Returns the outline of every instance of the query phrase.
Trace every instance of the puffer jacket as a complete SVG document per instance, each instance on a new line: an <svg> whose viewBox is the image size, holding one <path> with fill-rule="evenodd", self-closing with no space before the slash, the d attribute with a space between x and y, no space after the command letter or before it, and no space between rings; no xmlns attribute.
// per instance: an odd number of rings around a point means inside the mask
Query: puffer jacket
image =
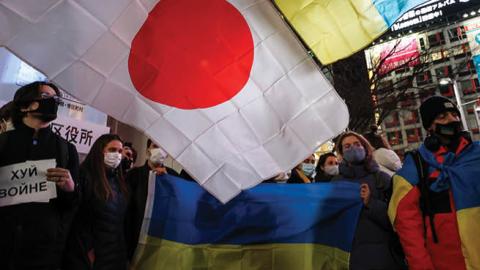
<svg viewBox="0 0 480 270"><path fill-rule="evenodd" d="M347 181L361 184L366 183L369 187L371 195L368 205L364 206L361 212L353 243L350 260L350 269L357 269L361 270L372 269L383 269L387 270L400 269L404 269L404 260L396 245L398 242L388 218L387 211L388 190L390 189L391 182L389 176L380 170L378 164L372 160L368 165L362 164L352 165L342 162L339 168L340 175L334 178L333 181Z"/></svg>
<svg viewBox="0 0 480 270"><path fill-rule="evenodd" d="M88 172L82 169L80 173L80 185L82 189L82 200L80 208L73 225L71 234L68 241L67 252L64 263L64 269L74 269L117 270L126 269L127 265L126 244L124 232L124 223L127 204L126 198L120 189L120 185L115 173L111 170L107 171L107 177L112 189L113 194L109 200L105 201L96 197L93 190L93 182L91 182L96 180L90 178Z"/></svg>

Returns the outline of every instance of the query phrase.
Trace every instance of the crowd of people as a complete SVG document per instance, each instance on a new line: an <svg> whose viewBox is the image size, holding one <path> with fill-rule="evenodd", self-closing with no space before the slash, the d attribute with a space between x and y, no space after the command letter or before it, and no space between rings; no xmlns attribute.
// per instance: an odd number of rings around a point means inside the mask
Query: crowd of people
<svg viewBox="0 0 480 270"><path fill-rule="evenodd" d="M133 147L114 134L101 135L94 143L86 157L80 165L76 147L51 131L49 124L56 118L60 93L56 85L46 82L34 82L18 89L13 100L0 110L2 119L0 138L0 167L31 161L54 159L57 166L46 171L46 179L56 185L57 197L46 202L22 203L0 207L0 269L126 269L134 254L142 225L147 197L149 173L168 174L194 181L185 170L180 173L164 165L167 153L149 139L146 149L147 159L142 167L133 167L137 154ZM435 96L425 100L420 109L423 124L429 135L425 140L426 152L407 154L404 164L375 129L363 135L350 131L345 132L338 137L334 151L321 155L317 160L313 154L291 170L264 182L271 183L304 184L346 181L358 183L360 187L359 196L363 204L353 243L350 261L350 269L467 269L467 258L479 258L480 249L472 252L464 248L457 223L454 194L442 175L442 166L431 165L428 155L442 165L446 155L458 156L477 145L462 128L457 107L446 98ZM409 177L413 178L406 190L404 180ZM420 162L410 162L413 158ZM474 264L472 269L480 268Z"/></svg>

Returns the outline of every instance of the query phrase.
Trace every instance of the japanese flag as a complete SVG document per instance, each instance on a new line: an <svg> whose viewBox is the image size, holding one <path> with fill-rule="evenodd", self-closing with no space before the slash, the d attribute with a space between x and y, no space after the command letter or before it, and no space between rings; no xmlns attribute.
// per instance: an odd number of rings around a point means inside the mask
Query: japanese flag
<svg viewBox="0 0 480 270"><path fill-rule="evenodd" d="M241 191L277 174L292 168L313 152L320 144L338 134L348 125L348 113L345 105L297 40L269 1L253 0L101 0L0 0L0 44L47 75L52 80L71 94L121 121L142 130L169 153L175 159L206 189L224 203Z"/></svg>

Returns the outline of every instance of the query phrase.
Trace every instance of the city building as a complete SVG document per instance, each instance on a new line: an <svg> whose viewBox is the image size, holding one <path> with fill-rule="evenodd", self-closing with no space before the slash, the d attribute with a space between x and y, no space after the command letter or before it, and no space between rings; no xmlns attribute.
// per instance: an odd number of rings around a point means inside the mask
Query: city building
<svg viewBox="0 0 480 270"><path fill-rule="evenodd" d="M465 115L466 124L468 129L476 140L480 139L477 107L480 94L480 87L478 74L480 70L480 56L475 58L480 52L480 5L477 1L459 0L433 0L409 12L393 25L390 31L373 43L371 47L365 50L366 58L370 76L375 72L381 73L381 80L371 89L387 89L403 93L403 99L396 104L396 108L383 119L381 127L393 149L401 155L406 151L417 148L426 136L426 132L422 127L418 109L423 99L435 94L446 96L456 103L455 84L458 90L458 98ZM381 100L383 93L372 91L373 101Z"/></svg>

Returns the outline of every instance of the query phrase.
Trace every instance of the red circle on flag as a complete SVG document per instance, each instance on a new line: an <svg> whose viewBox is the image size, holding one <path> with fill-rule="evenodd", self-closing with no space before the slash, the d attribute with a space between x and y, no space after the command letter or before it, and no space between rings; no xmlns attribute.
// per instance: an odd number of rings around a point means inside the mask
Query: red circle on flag
<svg viewBox="0 0 480 270"><path fill-rule="evenodd" d="M190 0L162 0L154 8L132 42L129 60L129 72L133 83L137 91L150 100L163 104L183 109L194 109L211 107L222 103L230 99L240 91L248 81L253 64L254 48L252 35L247 22L240 12L232 5L224 0L210 0L206 1Z"/></svg>

